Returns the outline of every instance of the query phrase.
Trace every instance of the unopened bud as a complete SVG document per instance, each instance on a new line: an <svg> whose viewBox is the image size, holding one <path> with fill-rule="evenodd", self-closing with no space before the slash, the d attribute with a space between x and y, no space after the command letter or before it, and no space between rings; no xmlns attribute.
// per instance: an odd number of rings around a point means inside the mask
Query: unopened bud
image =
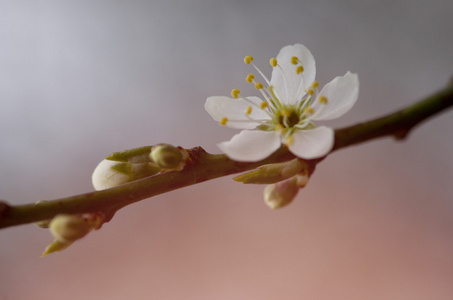
<svg viewBox="0 0 453 300"><path fill-rule="evenodd" d="M41 257L43 257L48 254L55 252L60 251L70 246L73 243L64 243L59 241L55 239L54 241L47 246L45 250L41 255Z"/></svg>
<svg viewBox="0 0 453 300"><path fill-rule="evenodd" d="M93 187L97 190L102 190L118 186L126 183L157 174L160 170L160 168L150 165L150 163L135 163L121 162L105 159L98 164L92 175L92 181Z"/></svg>
<svg viewBox="0 0 453 300"><path fill-rule="evenodd" d="M185 164L185 160L187 157L182 149L173 146L168 144L158 144L160 145L153 146L150 155L150 159L159 167L166 169L170 169L181 170Z"/></svg>
<svg viewBox="0 0 453 300"><path fill-rule="evenodd" d="M85 214L77 215L59 214L53 218L49 225L50 231L54 238L54 241L48 245L41 256L44 256L50 253L63 250L69 246L75 241L85 236L93 229L99 229L105 220L105 215L101 213L83 213Z"/></svg>
<svg viewBox="0 0 453 300"><path fill-rule="evenodd" d="M247 184L267 184L276 183L292 177L299 173L307 170L307 164L303 161L296 158L287 162L270 164L261 166L256 169L256 170L242 174L233 178L236 181L241 182Z"/></svg>
<svg viewBox="0 0 453 300"><path fill-rule="evenodd" d="M273 209L277 209L287 205L293 201L298 192L299 188L296 177L292 177L292 178L267 186L264 191L264 200L266 205Z"/></svg>
<svg viewBox="0 0 453 300"><path fill-rule="evenodd" d="M70 243L83 237L96 227L96 225L93 221L74 215L61 214L54 217L50 223L49 226L50 231L56 240L63 243Z"/></svg>

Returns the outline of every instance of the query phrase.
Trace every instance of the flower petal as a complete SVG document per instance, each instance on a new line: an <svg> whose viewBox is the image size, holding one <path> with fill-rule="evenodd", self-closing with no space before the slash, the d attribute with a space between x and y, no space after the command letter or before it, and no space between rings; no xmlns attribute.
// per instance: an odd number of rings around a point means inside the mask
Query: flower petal
<svg viewBox="0 0 453 300"><path fill-rule="evenodd" d="M258 130L254 131L244 130L237 134L229 141L223 142L218 144L218 147L230 158L237 161L246 161L250 162L257 161L264 159L270 155L279 148L281 144L280 139L280 134L275 131L262 131Z"/></svg>
<svg viewBox="0 0 453 300"><path fill-rule="evenodd" d="M314 129L308 130L301 130L297 131L292 135L293 139L293 143L289 145L289 150L295 155L301 158L308 159L312 159L321 157L325 155L332 149L334 142L334 130L328 127L322 126Z"/></svg>
<svg viewBox="0 0 453 300"><path fill-rule="evenodd" d="M275 67L272 72L271 83L274 87L274 90L280 101L285 104L294 104L305 95L305 89L309 87L314 82L316 73L316 69L314 57L306 47L300 44L293 45L289 45L282 48L276 58L279 66ZM291 59L294 55L296 57L301 61L298 65L291 64ZM296 68L300 64L305 70L299 74L296 73Z"/></svg>
<svg viewBox="0 0 453 300"><path fill-rule="evenodd" d="M323 87L319 94L315 103L315 110L323 105L322 111L317 116L312 119L314 120L330 120L339 117L349 111L356 102L358 98L359 88L359 84L358 75L348 72L343 76L339 76L334 79ZM322 96L327 98L327 104L320 104L318 100Z"/></svg>
<svg viewBox="0 0 453 300"><path fill-rule="evenodd" d="M251 102L255 103L256 106L241 98L235 99L222 96L214 96L212 97L208 97L205 103L205 108L209 114L213 117L214 120L219 121L223 118L227 118L228 120L226 124L227 127L239 129L253 129L262 123L252 120L269 120L270 117L265 110L259 108L260 103L264 101L257 97L247 97ZM247 116L245 112L248 106L252 107L251 113Z"/></svg>

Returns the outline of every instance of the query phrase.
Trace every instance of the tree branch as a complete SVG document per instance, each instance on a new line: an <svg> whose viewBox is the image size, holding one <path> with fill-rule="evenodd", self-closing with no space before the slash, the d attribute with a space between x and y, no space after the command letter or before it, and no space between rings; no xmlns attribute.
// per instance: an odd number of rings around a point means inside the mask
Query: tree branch
<svg viewBox="0 0 453 300"><path fill-rule="evenodd" d="M132 182L110 189L82 194L49 201L42 201L36 204L16 205L10 205L5 202L0 202L0 228L40 221L50 219L59 213L76 214L90 212L102 212L107 215L107 220L111 219L117 210L128 205L144 199L180 188L212 179L253 169L265 164L286 161L295 157L283 147L266 159L258 162L248 163L242 163L231 160L224 154L209 154L200 147L196 147L187 150L189 155L185 168L181 171L172 171L159 174ZM453 105L453 84L444 89L414 104L386 116L351 126L335 130L335 143L331 153L342 148L386 136L392 136L398 139L404 139L416 125ZM324 159L306 161L309 167L309 173L313 172L315 165Z"/></svg>

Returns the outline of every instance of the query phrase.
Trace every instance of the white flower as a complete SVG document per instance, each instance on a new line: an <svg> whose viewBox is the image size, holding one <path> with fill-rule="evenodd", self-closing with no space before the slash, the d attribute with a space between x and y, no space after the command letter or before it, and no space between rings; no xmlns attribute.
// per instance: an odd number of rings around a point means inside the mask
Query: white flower
<svg viewBox="0 0 453 300"><path fill-rule="evenodd" d="M263 87L262 83L255 80L255 75L249 74L245 80L253 84L261 92L263 99L256 97L243 97L238 89L233 89L231 93L233 98L218 96L208 97L204 107L212 117L222 125L243 130L229 141L223 142L217 145L232 159L239 161L258 161L267 157L283 145L287 146L292 153L298 157L306 159L311 159L324 156L332 149L334 141L334 130L324 126L316 127L313 121L334 119L346 113L355 103L358 97L359 83L357 74L348 72L343 76L337 77L327 84L319 92L318 84L315 80L316 70L314 58L309 50L301 44L296 44L283 47L276 58L271 58L270 63L273 68L270 82L252 62L253 58L249 56L245 57L244 62L253 66L265 81L268 87Z"/></svg>

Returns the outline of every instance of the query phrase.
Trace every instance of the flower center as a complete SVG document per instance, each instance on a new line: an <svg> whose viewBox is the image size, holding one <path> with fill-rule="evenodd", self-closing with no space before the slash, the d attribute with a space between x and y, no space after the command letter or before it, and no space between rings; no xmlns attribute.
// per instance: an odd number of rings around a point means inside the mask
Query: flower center
<svg viewBox="0 0 453 300"><path fill-rule="evenodd" d="M287 107L280 111L278 111L276 115L278 124L286 128L291 128L298 124L300 122L300 118L299 114L295 111L293 107Z"/></svg>
<svg viewBox="0 0 453 300"><path fill-rule="evenodd" d="M282 68L275 58L271 58L269 62L272 67L280 70L283 78L284 92L286 89L286 95L278 95L273 86L263 73L253 62L253 57L247 55L244 59L244 64L250 64L261 76L267 85L266 87L260 82L256 80L254 74L248 74L245 80L253 85L262 95L264 99L260 102L241 95L239 89L232 89L231 96L235 99L239 98L249 104L245 109L244 113L249 122L258 123L257 129L266 131L270 131L274 130L279 131L284 138L289 138L297 130L313 129L315 125L311 120L316 117L327 103L327 98L323 96L318 97L318 84L315 80L307 87L302 76L304 69L299 58L295 56L291 57L290 62L294 67L292 75L288 70ZM293 101L280 101L282 96L290 97L287 83L289 76L299 76L300 82L295 95L300 99L295 99L295 103L290 103ZM253 117L253 111L260 110L267 114L268 118L264 117L258 119ZM224 117L219 120L219 125L225 125L231 121L233 122L238 120L230 120ZM324 105L316 107L314 100ZM301 95L302 88L306 94ZM279 89L281 94L283 89Z"/></svg>

